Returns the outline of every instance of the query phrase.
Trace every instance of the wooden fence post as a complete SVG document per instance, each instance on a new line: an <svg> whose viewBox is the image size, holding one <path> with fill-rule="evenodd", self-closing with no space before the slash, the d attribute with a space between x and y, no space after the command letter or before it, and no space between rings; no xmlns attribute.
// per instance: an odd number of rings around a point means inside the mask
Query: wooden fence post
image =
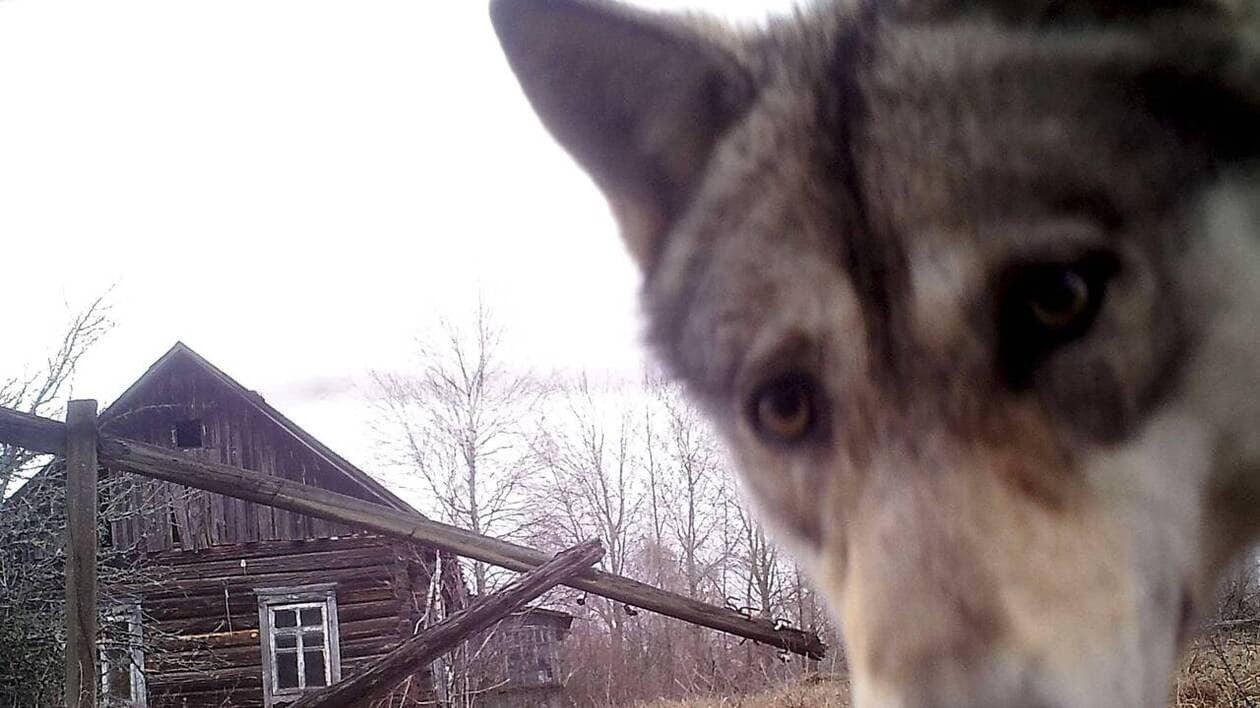
<svg viewBox="0 0 1260 708"><path fill-rule="evenodd" d="M97 544L97 402L93 400L74 400L69 403L67 410L66 445L66 506L68 534L66 552L66 705L70 708L94 708L97 704Z"/></svg>

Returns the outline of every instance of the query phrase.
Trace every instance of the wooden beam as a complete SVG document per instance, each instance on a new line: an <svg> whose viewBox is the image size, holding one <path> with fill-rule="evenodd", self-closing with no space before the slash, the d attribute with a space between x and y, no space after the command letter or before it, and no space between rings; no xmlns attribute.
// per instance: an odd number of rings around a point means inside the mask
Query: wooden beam
<svg viewBox="0 0 1260 708"><path fill-rule="evenodd" d="M550 560L548 555L540 551L438 522L414 512L395 509L277 477L220 464L197 461L172 450L103 435L99 439L99 456L109 466L204 490L343 523L422 544L519 572L528 571ZM599 596L815 658L823 658L827 648L815 634L788 627L780 627L766 619L747 616L729 608L712 605L621 576L595 570L561 583ZM51 448L57 430L64 436L63 423L0 408L0 442L30 441L30 448L42 452L58 452Z"/></svg>
<svg viewBox="0 0 1260 708"><path fill-rule="evenodd" d="M66 554L66 669L65 700L69 708L94 708L97 704L97 580L96 571L97 549L97 402L93 400L74 400L69 402L65 430L67 539Z"/></svg>
<svg viewBox="0 0 1260 708"><path fill-rule="evenodd" d="M66 432L64 424L52 419L36 416L12 409L0 407L0 442L10 444L36 452L59 455L64 455L66 448Z"/></svg>
<svg viewBox="0 0 1260 708"><path fill-rule="evenodd" d="M460 642L492 625L561 582L591 567L603 557L605 551L599 541L591 540L562 552L552 559L529 572L518 577L497 593L481 598L463 610L413 636L371 666L348 679L306 696L292 704L289 708L344 708L366 704L369 699L392 688L405 678L454 648Z"/></svg>

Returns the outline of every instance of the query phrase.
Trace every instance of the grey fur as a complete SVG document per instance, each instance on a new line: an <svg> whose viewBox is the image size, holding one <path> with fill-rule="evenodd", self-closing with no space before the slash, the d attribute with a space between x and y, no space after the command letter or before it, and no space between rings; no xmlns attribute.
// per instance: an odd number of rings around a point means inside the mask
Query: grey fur
<svg viewBox="0 0 1260 708"><path fill-rule="evenodd" d="M509 59L544 121L607 193L644 275L643 297L654 349L703 404L736 453L754 501L799 551L843 623L861 705L1038 705L1143 706L1164 700L1178 641L1221 569L1260 529L1260 403L1237 393L1260 385L1258 159L1260 138L1260 45L1250 8L1210 2L917 0L820 5L753 32L574 0L496 0L492 10ZM1082 331L1051 347L1007 317L1007 305L1040 267L1064 263L1098 271L1099 308ZM758 388L786 372L806 376L820 392L812 434L791 446L768 441L748 420Z"/></svg>

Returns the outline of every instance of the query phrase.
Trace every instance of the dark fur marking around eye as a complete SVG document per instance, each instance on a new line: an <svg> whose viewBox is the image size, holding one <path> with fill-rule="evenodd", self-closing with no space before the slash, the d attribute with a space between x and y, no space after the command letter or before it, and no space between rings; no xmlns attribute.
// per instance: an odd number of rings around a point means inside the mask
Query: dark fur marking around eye
<svg viewBox="0 0 1260 708"><path fill-rule="evenodd" d="M1020 391L1028 387L1038 366L1058 348L1085 335L1089 330L1104 302L1108 282L1120 269L1116 255L1106 251L1092 251L1071 262L1028 263L1014 265L1000 274L996 288L997 364L1001 377L1012 390Z"/></svg>

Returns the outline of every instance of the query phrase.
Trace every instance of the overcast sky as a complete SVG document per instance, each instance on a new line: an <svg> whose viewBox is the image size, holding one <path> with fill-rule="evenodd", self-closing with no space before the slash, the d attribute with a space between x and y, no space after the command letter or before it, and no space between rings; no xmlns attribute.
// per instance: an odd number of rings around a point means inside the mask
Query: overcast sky
<svg viewBox="0 0 1260 708"><path fill-rule="evenodd" d="M117 327L84 364L74 392L107 402L177 340L184 341L354 461L371 466L360 392L366 370L404 367L414 335L437 319L469 312L479 296L500 316L521 366L633 374L643 363L634 298L638 280L598 192L541 129L520 93L493 38L483 0L220 0L196 2L165 0L0 0L0 316L0 375L15 373L51 345L71 312L110 288ZM740 19L758 19L787 0L641 0L638 4L661 8L704 8Z"/></svg>

